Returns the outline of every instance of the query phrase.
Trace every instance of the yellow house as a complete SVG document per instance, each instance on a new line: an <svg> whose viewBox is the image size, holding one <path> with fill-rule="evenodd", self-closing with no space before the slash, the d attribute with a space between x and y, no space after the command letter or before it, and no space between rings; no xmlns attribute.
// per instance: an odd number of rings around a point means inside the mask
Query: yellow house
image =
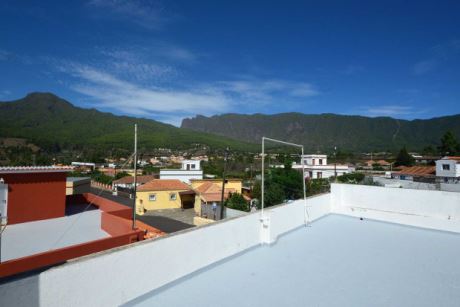
<svg viewBox="0 0 460 307"><path fill-rule="evenodd" d="M222 191L222 179L192 179L191 183L193 190L197 193L195 197L199 199L195 203L194 209L197 216L201 216L205 213L203 213L202 205L210 205L214 203L219 204L221 203ZM231 193L242 193L242 179L228 179L225 184L224 199L227 199Z"/></svg>
<svg viewBox="0 0 460 307"><path fill-rule="evenodd" d="M144 184L138 187L136 201L136 210L137 214L142 214L148 210L190 208L194 208L195 202L200 200L190 186L176 179L155 179Z"/></svg>

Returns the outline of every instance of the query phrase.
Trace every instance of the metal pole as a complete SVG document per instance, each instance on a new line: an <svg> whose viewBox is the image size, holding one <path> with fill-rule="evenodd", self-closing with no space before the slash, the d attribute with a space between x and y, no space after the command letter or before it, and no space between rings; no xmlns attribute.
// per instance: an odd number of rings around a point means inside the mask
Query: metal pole
<svg viewBox="0 0 460 307"><path fill-rule="evenodd" d="M261 216L263 219L264 215L264 188L265 184L264 177L264 167L265 149L264 143L265 141L265 137L262 137L262 155L261 174L261 181L262 179L261 188Z"/></svg>
<svg viewBox="0 0 460 307"><path fill-rule="evenodd" d="M229 148L227 147L225 151L224 158L224 166L222 178L223 182L222 183L221 202L221 206L220 219L223 219L224 217L224 202L225 184L225 176L227 164L228 154Z"/></svg>
<svg viewBox="0 0 460 307"><path fill-rule="evenodd" d="M134 186L133 197L134 202L133 203L133 219L132 228L135 229L136 227L136 203L137 183L137 124L135 124L134 127L134 178L133 182Z"/></svg>
<svg viewBox="0 0 460 307"><path fill-rule="evenodd" d="M304 205L304 221L306 227L308 224L309 216L308 218L307 206L306 193L305 174L304 152L304 147L302 146L301 158L302 168L302 177L303 187Z"/></svg>
<svg viewBox="0 0 460 307"><path fill-rule="evenodd" d="M336 165L337 164L336 161L337 163L336 154L336 145L334 148L334 182L338 181L337 180L337 176Z"/></svg>
<svg viewBox="0 0 460 307"><path fill-rule="evenodd" d="M2 261L2 247L1 249L2 245L2 234L3 232L2 225L3 227L2 222L3 221L1 211L0 213L0 264Z"/></svg>

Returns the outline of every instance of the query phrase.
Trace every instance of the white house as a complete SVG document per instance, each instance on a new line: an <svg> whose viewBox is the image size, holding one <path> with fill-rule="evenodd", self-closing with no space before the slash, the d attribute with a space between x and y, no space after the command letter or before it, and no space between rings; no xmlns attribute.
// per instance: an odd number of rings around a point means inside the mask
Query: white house
<svg viewBox="0 0 460 307"><path fill-rule="evenodd" d="M200 160L183 160L181 163L181 169L160 169L160 179L176 179L180 180L185 183L189 184L191 179L203 179L203 171L201 168Z"/></svg>
<svg viewBox="0 0 460 307"><path fill-rule="evenodd" d="M456 183L460 181L460 156L446 156L441 159L436 161L436 176L438 180L447 183Z"/></svg>
<svg viewBox="0 0 460 307"><path fill-rule="evenodd" d="M317 179L324 178L334 177L335 173L338 176L354 171L354 168L350 167L347 165L336 165L327 163L327 155L315 154L310 154L308 155L303 155L302 158L304 162L305 172L305 178ZM294 164L292 167L295 169L302 170L302 163L299 164Z"/></svg>

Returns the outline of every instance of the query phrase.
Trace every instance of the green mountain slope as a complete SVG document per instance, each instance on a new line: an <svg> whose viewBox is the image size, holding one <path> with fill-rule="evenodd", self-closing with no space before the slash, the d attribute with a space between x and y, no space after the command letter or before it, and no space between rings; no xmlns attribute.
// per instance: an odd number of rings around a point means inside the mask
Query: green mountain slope
<svg viewBox="0 0 460 307"><path fill-rule="evenodd" d="M253 115L227 114L209 117L199 116L189 119L184 119L181 127L203 132L209 132L250 142L260 142L262 136L270 137L303 144L311 151L324 150L331 150L335 145L344 150L359 151L377 151L396 150L405 145L411 150L419 150L428 145L436 146L444 133L450 130L460 138L460 115L447 116L425 120L400 120L388 117L382 117L372 118L360 116L350 116L331 114L310 115L299 113L284 113L272 115L255 114Z"/></svg>
<svg viewBox="0 0 460 307"><path fill-rule="evenodd" d="M80 149L96 149L100 150L118 148L131 149L133 145L133 126L137 122L139 131L139 146L149 149L156 147L179 149L185 149L201 145L206 145L213 149L218 149L229 146L234 150L253 150L254 145L232 139L175 127L170 125L147 119L142 119L124 116L117 116L110 113L105 113L92 109L86 109L75 107L70 103L50 93L33 93L20 100L5 102L0 102L0 137L13 137L24 138L43 148Z"/></svg>

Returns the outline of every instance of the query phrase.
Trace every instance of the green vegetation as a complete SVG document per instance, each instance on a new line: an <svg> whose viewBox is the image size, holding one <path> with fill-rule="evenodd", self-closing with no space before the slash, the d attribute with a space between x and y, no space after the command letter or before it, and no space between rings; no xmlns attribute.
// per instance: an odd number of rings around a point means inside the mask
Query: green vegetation
<svg viewBox="0 0 460 307"><path fill-rule="evenodd" d="M302 174L299 172L291 168L289 163L287 163L284 168L272 168L269 170L265 180L265 192L264 199L265 207L268 207L282 203L287 200L295 200L303 197L303 191ZM258 199L261 199L261 185L260 181L257 181L253 190L253 196Z"/></svg>
<svg viewBox="0 0 460 307"><path fill-rule="evenodd" d="M0 103L0 137L9 137L24 138L41 148L43 152L54 156L65 151L71 151L75 153L82 159L87 159L93 162L103 162L108 155L115 157L126 157L132 150L134 124L138 123L139 135L139 152L145 152L154 148L187 149L194 148L198 149L215 150L229 147L234 151L244 151L259 149L255 145L224 137L179 128L152 120L122 116L117 116L92 109L84 109L76 107L64 100L50 93L33 93L20 100ZM29 163L23 164L31 164L32 159L28 159Z"/></svg>
<svg viewBox="0 0 460 307"><path fill-rule="evenodd" d="M197 131L214 133L250 142L260 143L262 135L291 142L305 144L305 151L319 151L331 153L334 146L349 152L375 151L395 151L404 146L417 151L429 146L437 146L442 134L447 130L460 136L460 115L447 116L425 120L402 120L385 117L372 118L360 116L351 116L331 114L312 115L297 113L285 113L270 115L256 114L252 115L232 114L227 114L209 117L199 116L189 119L185 119L182 123L182 127L192 129ZM343 159L343 152L338 152L337 158Z"/></svg>
<svg viewBox="0 0 460 307"><path fill-rule="evenodd" d="M127 175L126 172L123 176L123 172L119 173L121 177L118 178L109 176L97 170L87 173L83 173L79 171L75 171L68 173L68 177L89 177L93 180L100 183L111 185L114 180L118 179Z"/></svg>
<svg viewBox="0 0 460 307"><path fill-rule="evenodd" d="M460 153L460 144L457 140L455 136L451 131L447 131L442 137L441 140L441 144L438 149L441 154L441 155L445 156L450 155L454 155Z"/></svg>
<svg viewBox="0 0 460 307"><path fill-rule="evenodd" d="M347 183L356 184L360 183L364 180L365 176L364 174L360 173L347 173L349 174L344 174L340 176L337 177L337 181L341 183Z"/></svg>
<svg viewBox="0 0 460 307"><path fill-rule="evenodd" d="M415 160L408 152L406 148L407 147L403 147L398 154L395 161L395 166L413 166L415 162Z"/></svg>
<svg viewBox="0 0 460 307"><path fill-rule="evenodd" d="M249 205L248 203L241 194L237 193L231 193L229 197L225 202L225 206L232 209L249 212Z"/></svg>
<svg viewBox="0 0 460 307"><path fill-rule="evenodd" d="M326 193L330 191L330 181L327 179L311 179L313 180L308 180L306 183L306 193L307 197L323 193Z"/></svg>

